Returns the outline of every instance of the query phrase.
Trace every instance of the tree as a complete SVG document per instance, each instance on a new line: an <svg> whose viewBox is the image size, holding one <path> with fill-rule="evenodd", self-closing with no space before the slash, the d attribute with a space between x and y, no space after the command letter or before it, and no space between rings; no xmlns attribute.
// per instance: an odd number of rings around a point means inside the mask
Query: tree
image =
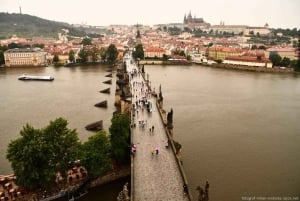
<svg viewBox="0 0 300 201"><path fill-rule="evenodd" d="M292 60L291 63L291 67L293 67L295 71L300 72L300 60L299 59L297 60Z"/></svg>
<svg viewBox="0 0 300 201"><path fill-rule="evenodd" d="M67 121L62 118L59 118L51 122L48 126L42 129L36 129L27 123L20 132L21 137L10 142L7 151L7 158L10 162L15 175L16 175L16 183L32 190L43 189L47 189L55 184L56 173L59 172L65 174L69 161L74 161L77 157L80 144L77 135L76 131L67 128Z"/></svg>
<svg viewBox="0 0 300 201"><path fill-rule="evenodd" d="M106 57L106 49L103 47L101 47L99 51L100 56L103 61L105 61Z"/></svg>
<svg viewBox="0 0 300 201"><path fill-rule="evenodd" d="M70 50L69 54L69 58L68 58L70 62L75 62L75 52L72 50Z"/></svg>
<svg viewBox="0 0 300 201"><path fill-rule="evenodd" d="M257 46L256 45L252 45L251 50L253 50L257 49Z"/></svg>
<svg viewBox="0 0 300 201"><path fill-rule="evenodd" d="M216 62L218 63L222 63L224 61L221 59L217 59Z"/></svg>
<svg viewBox="0 0 300 201"><path fill-rule="evenodd" d="M80 44L84 45L82 46L92 45L91 38L86 37L84 38L83 39Z"/></svg>
<svg viewBox="0 0 300 201"><path fill-rule="evenodd" d="M130 151L129 153L130 137L130 120L127 114L114 114L111 120L112 123L109 129L110 133L110 138L112 153L112 158L121 163L126 163L129 161Z"/></svg>
<svg viewBox="0 0 300 201"><path fill-rule="evenodd" d="M43 44L33 44L32 47L37 47L43 49L45 45Z"/></svg>
<svg viewBox="0 0 300 201"><path fill-rule="evenodd" d="M139 58L140 59L144 59L144 54L143 45L142 44L138 44L135 48L135 51L133 52L133 56L135 59Z"/></svg>
<svg viewBox="0 0 300 201"><path fill-rule="evenodd" d="M172 35L177 35L181 34L182 30L179 28L175 26L171 27L169 27L168 30L169 34Z"/></svg>
<svg viewBox="0 0 300 201"><path fill-rule="evenodd" d="M291 62L290 58L284 57L280 63L280 66L287 67L289 66Z"/></svg>
<svg viewBox="0 0 300 201"><path fill-rule="evenodd" d="M5 63L4 53L3 50L0 50L0 66Z"/></svg>
<svg viewBox="0 0 300 201"><path fill-rule="evenodd" d="M281 56L276 53L274 54L270 54L269 58L273 64L273 66L279 66L282 59Z"/></svg>
<svg viewBox="0 0 300 201"><path fill-rule="evenodd" d="M59 57L56 53L53 58L53 62L55 63L59 62Z"/></svg>
<svg viewBox="0 0 300 201"><path fill-rule="evenodd" d="M189 55L187 55L186 58L188 61L191 61L191 56Z"/></svg>
<svg viewBox="0 0 300 201"><path fill-rule="evenodd" d="M259 49L266 50L266 47L263 45L261 45L257 48Z"/></svg>
<svg viewBox="0 0 300 201"><path fill-rule="evenodd" d="M192 33L192 30L188 27L184 27L184 31L190 33Z"/></svg>
<svg viewBox="0 0 300 201"><path fill-rule="evenodd" d="M116 60L118 55L118 51L114 44L110 44L106 52L106 58L109 63L113 64Z"/></svg>
<svg viewBox="0 0 300 201"><path fill-rule="evenodd" d="M176 55L184 56L185 57L186 56L184 51L182 50L177 49L173 51L173 54Z"/></svg>
<svg viewBox="0 0 300 201"><path fill-rule="evenodd" d="M95 46L93 46L90 51L89 55L92 57L92 61L95 62L97 61L99 57L99 53L100 53L98 48Z"/></svg>
<svg viewBox="0 0 300 201"><path fill-rule="evenodd" d="M163 54L162 60L165 61L169 60L168 59L168 56L165 54Z"/></svg>
<svg viewBox="0 0 300 201"><path fill-rule="evenodd" d="M78 55L80 58L82 63L86 63L88 59L88 51L84 48L83 48L79 51Z"/></svg>
<svg viewBox="0 0 300 201"><path fill-rule="evenodd" d="M8 49L7 46L1 46L0 44L0 65L4 64L5 63L4 52Z"/></svg>
<svg viewBox="0 0 300 201"><path fill-rule="evenodd" d="M81 162L83 166L87 169L89 175L93 177L101 175L104 172L110 168L110 161L111 163L110 154L110 149L111 151L110 143L109 139L106 134L105 131L101 131L90 137L89 138L82 146L82 150L83 158Z"/></svg>
<svg viewBox="0 0 300 201"><path fill-rule="evenodd" d="M12 43L8 44L8 49L21 48L23 47L19 44L17 43L12 42L14 43Z"/></svg>

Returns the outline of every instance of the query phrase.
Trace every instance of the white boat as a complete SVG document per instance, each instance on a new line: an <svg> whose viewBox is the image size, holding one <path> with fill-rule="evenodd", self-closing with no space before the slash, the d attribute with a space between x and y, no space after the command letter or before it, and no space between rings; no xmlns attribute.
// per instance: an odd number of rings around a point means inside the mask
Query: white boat
<svg viewBox="0 0 300 201"><path fill-rule="evenodd" d="M50 76L33 76L24 74L18 77L19 80L32 80L47 81L53 81L54 79L54 77Z"/></svg>

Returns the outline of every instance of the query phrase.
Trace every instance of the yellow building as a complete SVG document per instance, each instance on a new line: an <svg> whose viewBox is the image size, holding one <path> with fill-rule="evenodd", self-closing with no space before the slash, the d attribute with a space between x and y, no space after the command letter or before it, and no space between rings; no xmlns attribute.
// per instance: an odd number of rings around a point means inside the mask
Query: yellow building
<svg viewBox="0 0 300 201"><path fill-rule="evenodd" d="M4 52L5 64L6 67L13 67L32 66L46 66L47 64L46 55L47 53L43 51L39 48L16 48L14 49L10 49Z"/></svg>
<svg viewBox="0 0 300 201"><path fill-rule="evenodd" d="M269 58L269 56L273 54L277 54L281 56L281 58L287 57L288 58L292 60L296 60L299 59L299 53L298 53L296 48L290 47L273 47L266 50L266 57Z"/></svg>
<svg viewBox="0 0 300 201"><path fill-rule="evenodd" d="M242 49L238 48L224 47L211 47L210 49L209 47L208 54L209 58L216 60L220 59L224 61L226 57L231 56L238 56L242 55L243 52Z"/></svg>

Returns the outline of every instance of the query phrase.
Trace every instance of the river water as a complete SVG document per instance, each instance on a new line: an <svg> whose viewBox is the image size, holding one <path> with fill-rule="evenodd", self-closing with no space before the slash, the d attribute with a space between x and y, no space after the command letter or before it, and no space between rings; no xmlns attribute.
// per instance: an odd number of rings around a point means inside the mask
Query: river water
<svg viewBox="0 0 300 201"><path fill-rule="evenodd" d="M218 201L222 200L229 201L242 200L246 197L285 197L300 196L300 142L300 76L235 71L206 67L196 66L145 66L145 70L149 75L152 87L157 91L161 83L164 100L164 108L169 111L172 107L174 111L174 138L183 145L182 158L184 167L194 198L198 197L195 189L197 185L203 186L207 179L210 184L210 200ZM82 141L86 140L91 134L83 128L86 124L103 119L106 131L108 129L114 106L115 77L111 86L101 83L112 78L104 77L108 74L106 66L83 66L71 68L61 67L0 69L0 174L11 173L10 165L5 157L7 145L10 141L18 137L23 125L28 122L35 127L44 127L49 121L61 116L68 120L70 128L76 128ZM56 79L52 82L31 82L18 81L17 77L23 73L38 75L52 75ZM94 108L94 104L103 100L108 100L108 109ZM98 200L102 195L89 194L88 200ZM111 94L102 94L98 91L111 87ZM119 189L109 188L115 197Z"/></svg>

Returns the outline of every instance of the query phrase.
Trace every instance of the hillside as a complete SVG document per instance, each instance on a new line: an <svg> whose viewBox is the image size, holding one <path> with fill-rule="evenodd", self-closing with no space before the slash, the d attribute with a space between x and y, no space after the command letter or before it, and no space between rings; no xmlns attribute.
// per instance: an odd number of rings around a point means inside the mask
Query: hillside
<svg viewBox="0 0 300 201"><path fill-rule="evenodd" d="M26 37L28 38L33 36L56 37L58 33L63 31L60 29L67 29L70 31L70 35L77 36L84 36L86 32L82 29L73 27L73 26L67 23L59 22L52 21L33 16L25 14L18 14L0 13L0 39L8 38L14 34L20 37Z"/></svg>

